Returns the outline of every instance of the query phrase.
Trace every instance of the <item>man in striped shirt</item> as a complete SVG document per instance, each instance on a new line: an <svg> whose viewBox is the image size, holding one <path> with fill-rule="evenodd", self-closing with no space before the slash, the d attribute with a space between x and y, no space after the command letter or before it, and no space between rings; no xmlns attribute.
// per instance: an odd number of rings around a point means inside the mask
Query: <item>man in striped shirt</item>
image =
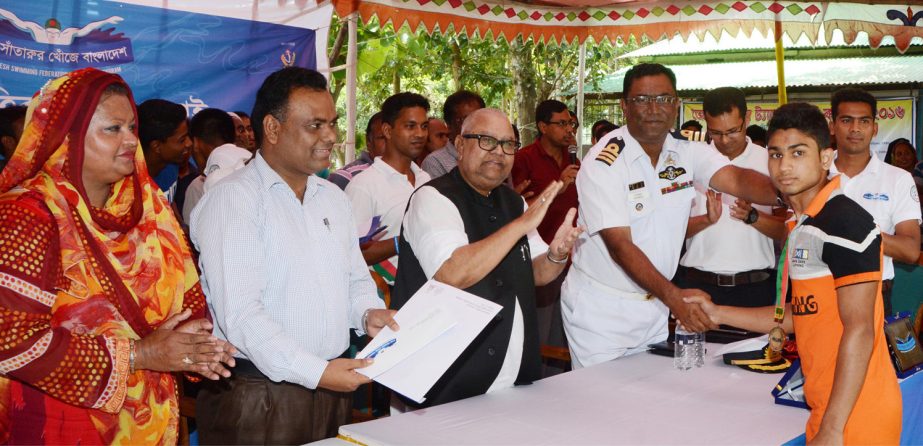
<svg viewBox="0 0 923 446"><path fill-rule="evenodd" d="M375 158L383 155L385 151L386 141L381 127L382 121L381 116L381 112L378 112L369 119L365 132L366 144L366 150L361 152L359 157L355 160L331 174L328 178L329 181L337 185L340 189L345 191L348 185L354 177L371 166Z"/></svg>

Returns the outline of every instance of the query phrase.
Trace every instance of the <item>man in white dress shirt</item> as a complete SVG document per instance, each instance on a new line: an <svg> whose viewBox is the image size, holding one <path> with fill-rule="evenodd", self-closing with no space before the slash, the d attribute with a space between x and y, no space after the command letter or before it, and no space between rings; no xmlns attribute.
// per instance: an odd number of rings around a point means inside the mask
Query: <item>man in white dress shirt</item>
<svg viewBox="0 0 923 446"><path fill-rule="evenodd" d="M695 184L696 193L686 233L686 251L682 258L674 281L680 288L698 288L708 293L716 304L736 306L757 307L772 305L775 299L775 259L773 239L784 240L785 230L783 220L773 215L770 207L750 204L727 194L717 193L700 184ZM732 165L750 169L768 176L768 153L766 149L751 143L744 133L748 123L745 92L735 87L721 87L708 92L703 101L707 133L711 138L711 145L730 160Z"/></svg>
<svg viewBox="0 0 923 446"><path fill-rule="evenodd" d="M920 226L921 213L919 196L912 176L906 171L885 163L871 153L871 142L878 130L877 117L877 100L869 92L854 88L845 88L834 92L831 99L832 113L831 132L836 142L836 157L829 173L830 177L841 175L840 183L844 194L860 205L872 215L881 232L884 255L882 266L882 292L886 316L892 314L891 297L894 274L893 260L915 265L920 252Z"/></svg>
<svg viewBox="0 0 923 446"><path fill-rule="evenodd" d="M358 247L355 225L347 198L338 187L312 174L327 167L337 132L337 113L324 76L312 70L289 66L270 75L258 91L252 118L259 150L254 160L209 189L191 216L191 237L201 254L202 284L215 325L215 336L234 342L240 352L232 377L202 388L197 399L197 422L202 444L303 444L336 435L339 426L349 421L351 392L369 380L354 370L371 364L370 360L346 359L350 328L375 336L386 324L396 330L391 311L383 309Z"/></svg>

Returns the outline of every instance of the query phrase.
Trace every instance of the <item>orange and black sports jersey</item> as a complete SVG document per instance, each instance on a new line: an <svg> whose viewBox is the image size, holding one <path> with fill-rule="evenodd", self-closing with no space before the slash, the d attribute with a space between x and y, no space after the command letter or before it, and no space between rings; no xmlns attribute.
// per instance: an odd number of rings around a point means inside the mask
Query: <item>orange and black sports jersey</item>
<svg viewBox="0 0 923 446"><path fill-rule="evenodd" d="M789 235L788 258L792 290L791 312L805 379L805 397L812 410L806 430L808 441L817 433L831 395L839 346L843 332L838 307L838 287L872 281L879 282L873 315L876 329L873 349L864 384L845 428L844 439L846 444L897 444L900 438L902 409L900 391L895 372L891 364L883 331L884 318L880 284L882 251L881 235L871 215L839 191L839 177L836 177L819 192ZM796 223L790 220L790 227Z"/></svg>

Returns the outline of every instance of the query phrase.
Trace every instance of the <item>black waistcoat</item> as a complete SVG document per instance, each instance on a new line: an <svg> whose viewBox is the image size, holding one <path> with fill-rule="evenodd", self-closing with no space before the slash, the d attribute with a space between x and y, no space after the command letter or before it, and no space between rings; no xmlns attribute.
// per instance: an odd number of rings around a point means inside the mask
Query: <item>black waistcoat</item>
<svg viewBox="0 0 923 446"><path fill-rule="evenodd" d="M526 236L522 237L497 266L480 281L464 291L503 305L500 312L450 367L427 394L425 403L421 407L437 405L485 393L498 375L509 343L514 318L515 302L517 296L522 311L524 330L523 355L516 384L528 384L540 378L541 369L535 301L535 292L531 256ZM484 239L522 214L524 206L520 196L504 185L497 187L486 198L469 186L456 168L449 173L427 183L454 204L461 216L470 244ZM398 270L391 301L391 308L400 309L427 280L413 250L403 235L402 229Z"/></svg>

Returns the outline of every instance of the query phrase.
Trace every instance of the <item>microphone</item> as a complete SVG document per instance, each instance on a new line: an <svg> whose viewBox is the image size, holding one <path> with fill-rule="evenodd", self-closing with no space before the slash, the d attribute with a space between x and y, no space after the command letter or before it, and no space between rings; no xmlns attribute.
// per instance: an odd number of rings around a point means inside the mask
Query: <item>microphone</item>
<svg viewBox="0 0 923 446"><path fill-rule="evenodd" d="M577 155L578 147L575 145L571 145L568 147L568 151L571 165L572 164L576 164L577 162Z"/></svg>

